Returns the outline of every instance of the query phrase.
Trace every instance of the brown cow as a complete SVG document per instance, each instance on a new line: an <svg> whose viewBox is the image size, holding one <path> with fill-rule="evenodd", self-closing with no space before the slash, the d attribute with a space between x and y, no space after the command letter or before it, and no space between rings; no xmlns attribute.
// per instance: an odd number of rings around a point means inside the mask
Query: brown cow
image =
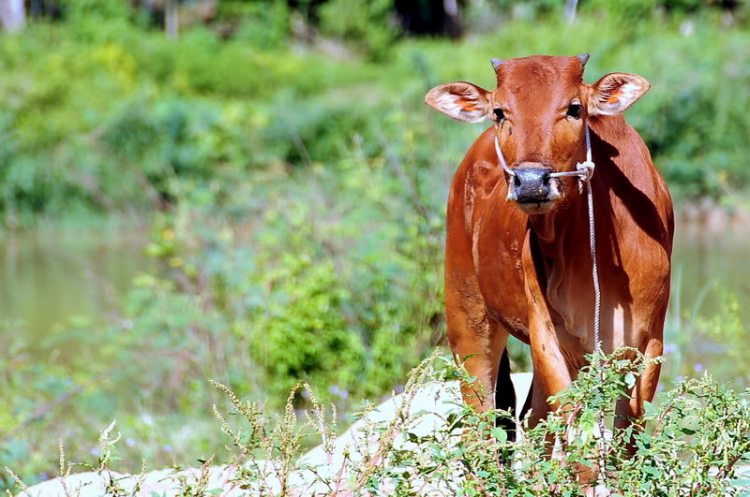
<svg viewBox="0 0 750 497"><path fill-rule="evenodd" d="M493 60L498 86L491 92L465 81L438 86L427 94L425 103L455 119L472 123L490 118L496 123L474 142L453 178L448 201L445 290L448 337L455 356L471 356L465 365L495 397L496 408L511 408L515 403L506 346L510 334L531 346L534 369L533 388L526 405L532 408L531 426L549 413L548 397L564 390L586 363L584 355L594 351L594 297L586 195L579 190L577 177L550 177L550 173L574 170L586 157L585 127L588 123L595 171L591 180L596 216L596 246L602 295L601 340L606 354L621 346L633 346L652 358L662 354L663 325L668 304L674 224L672 203L665 182L651 161L649 151L639 135L627 124L621 114L649 89L649 83L637 74L609 73L592 86L582 81L587 54L576 57L536 56L505 61ZM641 415L644 401L652 400L658 382L660 365L649 366L634 388L630 400L623 398L617 403L618 428L628 425L627 417ZM513 177L502 169L495 146L496 139ZM476 396L464 390L465 401L478 405ZM491 396L480 408L492 408Z"/></svg>

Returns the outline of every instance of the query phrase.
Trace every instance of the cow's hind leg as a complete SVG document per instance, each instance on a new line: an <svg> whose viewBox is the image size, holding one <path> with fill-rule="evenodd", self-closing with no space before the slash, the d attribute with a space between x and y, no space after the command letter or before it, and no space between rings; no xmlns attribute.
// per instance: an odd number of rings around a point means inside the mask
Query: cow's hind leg
<svg viewBox="0 0 750 497"><path fill-rule="evenodd" d="M535 391L533 377L524 403L518 416L519 421L522 421L530 410L532 406L532 402Z"/></svg>
<svg viewBox="0 0 750 497"><path fill-rule="evenodd" d="M624 429L630 426L632 420L636 419L642 416L644 411L644 403L652 401L656 391L660 375L661 367L661 363L652 363L645 367L641 376L637 381L631 393L630 398L622 398L617 402L615 424L615 429ZM661 337L649 339L644 352L646 359L653 359L662 355L663 345ZM632 442L628 447L631 453L635 452L635 447Z"/></svg>
<svg viewBox="0 0 750 497"><path fill-rule="evenodd" d="M507 346L502 354L499 366L495 387L495 408L502 410L509 410L513 416L511 419L498 417L496 421L496 425L503 428L508 434L508 438L511 442L516 440L516 422L515 424L516 394L515 389L511 377L510 363Z"/></svg>

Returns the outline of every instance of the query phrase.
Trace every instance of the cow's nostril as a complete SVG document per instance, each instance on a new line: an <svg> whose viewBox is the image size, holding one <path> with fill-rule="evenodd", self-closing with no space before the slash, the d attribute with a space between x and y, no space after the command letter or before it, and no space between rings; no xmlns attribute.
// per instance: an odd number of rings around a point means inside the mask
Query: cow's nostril
<svg viewBox="0 0 750 497"><path fill-rule="evenodd" d="M550 184L549 183L551 178L550 173L545 173L542 178L542 181L545 186Z"/></svg>
<svg viewBox="0 0 750 497"><path fill-rule="evenodd" d="M521 180L518 175L514 175L514 184L516 187L520 187L521 185Z"/></svg>

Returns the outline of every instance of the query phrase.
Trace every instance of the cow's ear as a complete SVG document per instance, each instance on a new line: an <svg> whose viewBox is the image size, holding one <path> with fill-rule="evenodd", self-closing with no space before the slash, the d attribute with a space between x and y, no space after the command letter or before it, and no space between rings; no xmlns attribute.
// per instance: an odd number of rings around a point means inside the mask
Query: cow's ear
<svg viewBox="0 0 750 497"><path fill-rule="evenodd" d="M425 97L426 104L456 120L471 123L481 122L489 117L492 111L492 106L490 102L490 92L473 84L465 82L457 82L438 86L430 90Z"/></svg>
<svg viewBox="0 0 750 497"><path fill-rule="evenodd" d="M625 73L612 73L603 77L591 87L591 93L588 100L588 115L615 115L623 112L649 90L650 84L641 76Z"/></svg>

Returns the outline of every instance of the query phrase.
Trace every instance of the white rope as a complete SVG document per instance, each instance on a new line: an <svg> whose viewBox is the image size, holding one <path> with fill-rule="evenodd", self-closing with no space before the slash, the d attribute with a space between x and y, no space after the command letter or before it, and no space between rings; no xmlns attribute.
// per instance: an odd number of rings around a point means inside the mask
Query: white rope
<svg viewBox="0 0 750 497"><path fill-rule="evenodd" d="M508 167L501 149L499 145L498 133L499 131L499 125L496 125L495 140L495 145L496 153L500 162L500 164L506 173L511 177L515 177L516 175L514 171Z"/></svg>
<svg viewBox="0 0 750 497"><path fill-rule="evenodd" d="M595 299L594 318L594 338L597 370L601 368L600 358L602 351L600 336L601 295L599 282L596 252L595 220L593 198L593 189L591 183L595 167L592 157L592 152L589 125L585 123L586 158L585 162L577 164L575 171L560 172L550 173L551 178L577 176L580 181L579 190L585 183L587 190L588 216L589 220L590 249L592 262L592 275ZM606 447L604 417L600 415L598 421L601 450L599 463L600 467L599 474L600 481L604 483L606 468ZM495 132L495 148L501 167L512 177L516 177L515 172L508 167L499 145L498 132Z"/></svg>
<svg viewBox="0 0 750 497"><path fill-rule="evenodd" d="M595 166L592 160L589 128L586 124L587 163L578 164L577 168L587 170L588 176L579 178L586 183L589 221L590 248L592 263L592 275L595 299L594 318L594 338L597 369L601 369L601 361L602 347L600 335L601 294L598 273L598 266L596 252L595 215L594 214L593 191L591 180ZM600 442L599 481L606 486L606 455L607 449L606 445L604 416L600 414L598 418L598 423ZM604 379L602 374L602 385Z"/></svg>

